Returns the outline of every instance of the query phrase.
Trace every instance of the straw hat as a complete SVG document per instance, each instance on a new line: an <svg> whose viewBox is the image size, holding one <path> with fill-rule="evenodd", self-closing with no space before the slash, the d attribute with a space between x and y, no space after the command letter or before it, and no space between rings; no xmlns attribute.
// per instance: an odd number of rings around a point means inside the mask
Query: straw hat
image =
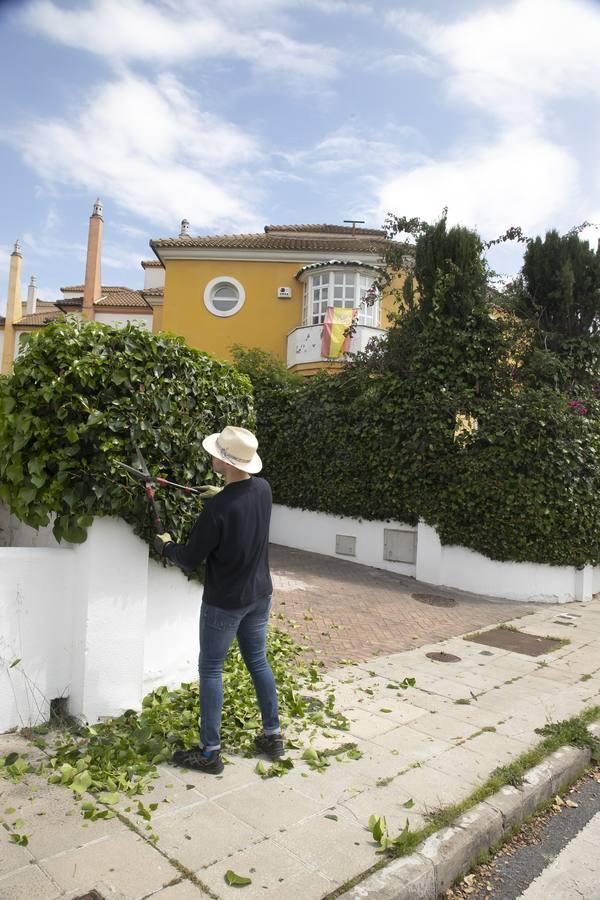
<svg viewBox="0 0 600 900"><path fill-rule="evenodd" d="M211 455L228 463L238 469L251 474L255 474L262 470L262 462L257 452L258 442L253 433L243 427L226 426L222 432L209 435L202 442L203 448Z"/></svg>

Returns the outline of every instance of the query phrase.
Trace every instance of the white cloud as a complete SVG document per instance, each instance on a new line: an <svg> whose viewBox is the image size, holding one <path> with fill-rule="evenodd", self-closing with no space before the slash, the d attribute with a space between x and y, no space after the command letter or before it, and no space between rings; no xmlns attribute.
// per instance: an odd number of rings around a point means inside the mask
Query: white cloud
<svg viewBox="0 0 600 900"><path fill-rule="evenodd" d="M27 163L39 177L51 184L71 185L112 200L122 209L173 233L182 217L188 217L196 228L216 229L234 226L237 231L258 224L253 210L258 196L244 167L259 158L259 148L255 139L234 126L202 110L198 97L171 76L161 76L156 83L127 74L94 88L83 108L61 118L33 121L18 129L14 138Z"/></svg>
<svg viewBox="0 0 600 900"><path fill-rule="evenodd" d="M297 41L278 29L276 13L298 3L293 0L266 0L262 2L208 2L204 0L181 0L176 4L166 0L92 0L87 7L65 7L52 0L35 0L23 11L23 19L30 29L63 44L85 50L117 62L141 60L156 64L179 64L196 59L243 59L261 72L274 71L318 79L330 78L336 75L339 55L335 48L327 48L317 43Z"/></svg>
<svg viewBox="0 0 600 900"><path fill-rule="evenodd" d="M450 220L478 228L485 237L495 237L511 225L519 225L532 234L554 227L565 230L586 218L594 221L591 210L598 209L598 187L585 164L586 146L593 147L592 129L568 125L574 102L578 111L585 110L590 123L596 122L600 87L600 7L585 0L513 0L477 6L450 21L404 10L389 12L385 20L414 42L420 55L425 56L451 106L472 137L456 138L441 156L390 172L380 185L378 195L379 211L433 219L448 205ZM482 113L492 125L482 138ZM516 252L506 250L507 259Z"/></svg>
<svg viewBox="0 0 600 900"><path fill-rule="evenodd" d="M423 74L430 75L438 74L439 66L431 57L420 53L392 53L377 58L368 68L373 71L380 71L391 74L408 71L416 71Z"/></svg>
<svg viewBox="0 0 600 900"><path fill-rule="evenodd" d="M414 152L411 148L421 140L419 132L410 126L382 125L376 137L364 137L364 132L352 127L343 127L327 135L310 149L280 154L292 169L298 171L302 170L305 178L313 177L346 175L365 181L372 181L381 177L382 173L398 167L415 164L422 159L421 155Z"/></svg>
<svg viewBox="0 0 600 900"><path fill-rule="evenodd" d="M447 87L454 97L465 100L506 122L523 121L524 117L539 115L547 102L561 98L600 94L600 8L587 0L514 0L494 7L481 8L454 22L439 22L422 15L396 11L388 14L387 21L421 45L433 59L445 64L448 71Z"/></svg>
<svg viewBox="0 0 600 900"><path fill-rule="evenodd" d="M428 219L436 219L446 205L449 209L449 220L477 228L487 237L495 237L512 225L519 225L527 230L543 227L564 212L565 203L572 202L577 180L577 164L569 152L525 130L514 130L505 133L495 144L457 147L451 157L440 160L429 160L402 172L383 183L379 191L379 209L382 216L389 211L399 215L416 216Z"/></svg>

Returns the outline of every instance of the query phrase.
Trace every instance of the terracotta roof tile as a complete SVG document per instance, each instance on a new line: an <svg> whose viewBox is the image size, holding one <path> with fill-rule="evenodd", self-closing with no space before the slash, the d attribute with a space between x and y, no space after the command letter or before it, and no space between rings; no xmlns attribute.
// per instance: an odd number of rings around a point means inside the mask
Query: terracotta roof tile
<svg viewBox="0 0 600 900"><path fill-rule="evenodd" d="M382 238L386 238L386 232L381 229L374 229L357 227L353 230L352 226L341 225L319 224L299 224L294 225L266 225L264 231L267 233L288 232L320 235L324 234L345 235L351 236L355 234L358 236L368 236Z"/></svg>
<svg viewBox="0 0 600 900"><path fill-rule="evenodd" d="M95 308L102 307L107 307L148 308L148 305L144 299L141 291L122 286L103 286L101 287L102 295L94 304ZM58 301L60 307L67 306L78 307L82 305L83 297L75 297L73 298L65 298ZM83 291L84 285L77 285L60 288L64 292L70 292Z"/></svg>
<svg viewBox="0 0 600 900"><path fill-rule="evenodd" d="M77 297L60 299L56 301L57 306L61 309L65 307L80 308L83 302L83 296Z"/></svg>
<svg viewBox="0 0 600 900"><path fill-rule="evenodd" d="M268 234L249 234L168 238L150 241L151 246L156 249L167 248L198 248L268 250L292 250L304 252L358 252L382 255L386 240L384 236L357 236L333 234L331 238L319 237Z"/></svg>
<svg viewBox="0 0 600 900"><path fill-rule="evenodd" d="M108 287L102 286L102 297L94 304L96 308L103 307L117 307L136 308L141 307L145 309L149 307L143 296L141 291L135 290L125 287L112 286Z"/></svg>
<svg viewBox="0 0 600 900"><path fill-rule="evenodd" d="M142 295L147 296L164 296L164 289L161 287L154 288L150 288L141 290Z"/></svg>
<svg viewBox="0 0 600 900"><path fill-rule="evenodd" d="M162 263L158 260L142 260L141 265L144 269L149 268L162 268Z"/></svg>
<svg viewBox="0 0 600 900"><path fill-rule="evenodd" d="M14 327L18 328L22 326L35 327L41 327L56 319L64 317L64 313L56 307L51 309L47 309L31 314L23 316L15 325Z"/></svg>

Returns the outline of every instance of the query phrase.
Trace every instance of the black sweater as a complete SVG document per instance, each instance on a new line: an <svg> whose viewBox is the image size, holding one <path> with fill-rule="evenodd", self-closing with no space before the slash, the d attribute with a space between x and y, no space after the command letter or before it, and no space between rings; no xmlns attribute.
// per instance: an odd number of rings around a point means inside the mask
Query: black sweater
<svg viewBox="0 0 600 900"><path fill-rule="evenodd" d="M269 570L268 543L272 498L270 486L265 479L252 476L248 479L228 484L222 491L206 503L185 545L173 543L165 547L165 557L185 570L194 570L206 559L206 572L202 602L226 609L241 608L272 594L272 584Z"/></svg>

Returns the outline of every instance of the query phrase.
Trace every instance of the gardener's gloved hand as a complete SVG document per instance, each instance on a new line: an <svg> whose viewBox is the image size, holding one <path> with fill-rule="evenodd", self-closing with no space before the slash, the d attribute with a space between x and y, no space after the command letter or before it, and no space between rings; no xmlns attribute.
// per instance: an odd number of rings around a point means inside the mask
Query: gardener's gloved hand
<svg viewBox="0 0 600 900"><path fill-rule="evenodd" d="M212 485L204 485L199 487L199 495L202 500L207 500L212 498L223 490L223 488Z"/></svg>
<svg viewBox="0 0 600 900"><path fill-rule="evenodd" d="M170 534L165 532L161 534L157 534L154 539L154 548L158 554L162 557L164 554L165 549L168 544L173 543L172 538Z"/></svg>

